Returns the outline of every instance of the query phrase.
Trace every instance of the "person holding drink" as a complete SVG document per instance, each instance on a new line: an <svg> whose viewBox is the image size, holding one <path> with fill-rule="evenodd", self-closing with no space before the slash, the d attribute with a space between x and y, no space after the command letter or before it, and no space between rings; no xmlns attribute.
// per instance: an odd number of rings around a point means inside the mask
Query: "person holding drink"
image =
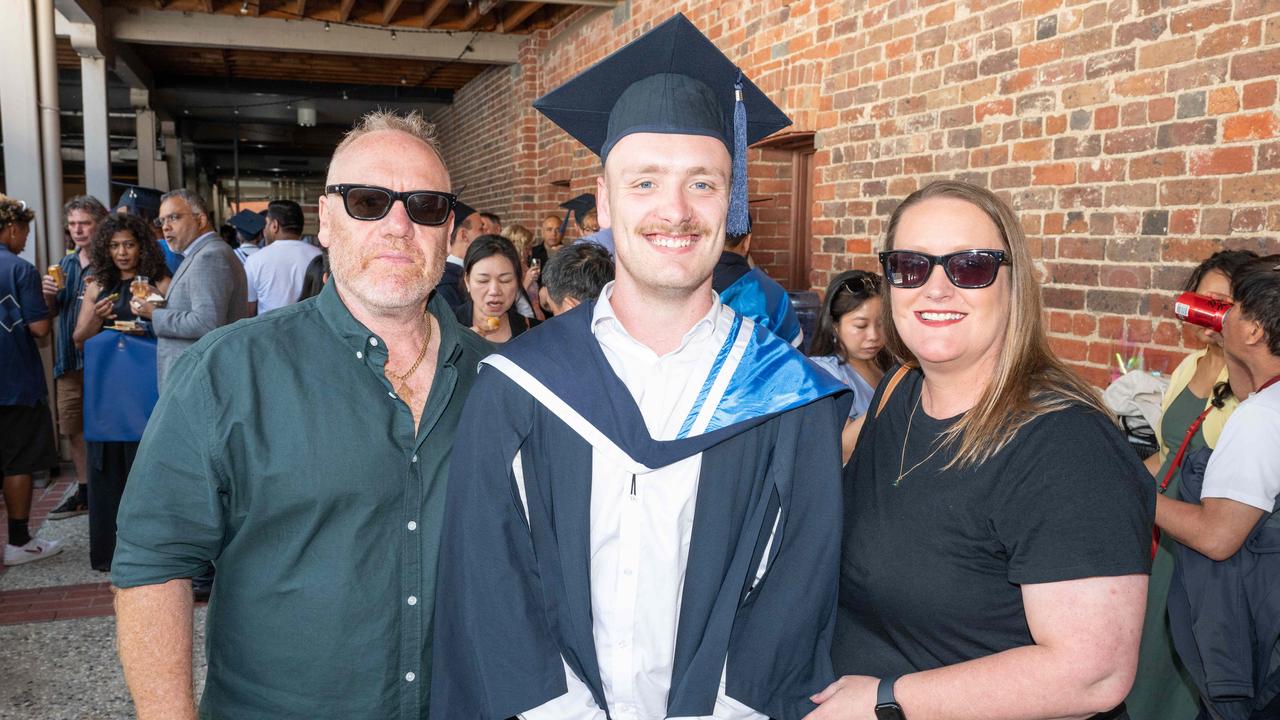
<svg viewBox="0 0 1280 720"><path fill-rule="evenodd" d="M496 235L484 235L471 242L464 259L464 285L468 298L457 311L457 320L491 342L504 343L531 328L537 322L523 316L513 308L523 281L523 267L515 247L507 238Z"/></svg>
<svg viewBox="0 0 1280 720"><path fill-rule="evenodd" d="M95 570L109 571L115 547L116 515L141 434L141 426L128 430L130 421L144 425L155 396L155 340L151 337L126 347L123 338L118 344L121 353L112 352L111 339L103 338L106 344L87 346L105 328L150 335L132 322L137 319L131 307L134 298L151 298L152 282L161 294L167 291L170 279L164 256L142 217L115 213L102 221L88 249L94 271L88 282L73 336L76 346L85 350L86 384L86 417L90 542L90 564ZM131 364L140 353L141 365ZM147 407L135 407L140 399ZM150 372L140 369L149 363Z"/></svg>

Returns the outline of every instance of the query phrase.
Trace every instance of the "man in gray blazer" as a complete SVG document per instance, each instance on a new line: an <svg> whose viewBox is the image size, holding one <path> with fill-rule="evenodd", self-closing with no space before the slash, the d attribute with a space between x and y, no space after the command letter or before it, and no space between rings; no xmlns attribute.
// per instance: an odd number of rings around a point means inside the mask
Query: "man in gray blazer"
<svg viewBox="0 0 1280 720"><path fill-rule="evenodd" d="M206 203L200 196L186 189L178 189L162 195L158 222L170 247L185 256L171 282L164 307L156 307L148 302L133 299L132 308L137 315L151 320L158 341L157 358L159 388L163 390L169 369L185 349L216 328L250 316L247 301L247 280L241 263L230 246L214 232Z"/></svg>

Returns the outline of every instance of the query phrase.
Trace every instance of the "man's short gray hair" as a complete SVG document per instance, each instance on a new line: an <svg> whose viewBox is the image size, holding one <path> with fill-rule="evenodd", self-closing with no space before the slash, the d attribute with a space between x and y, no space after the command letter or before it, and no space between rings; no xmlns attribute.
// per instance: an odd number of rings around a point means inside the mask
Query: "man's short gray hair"
<svg viewBox="0 0 1280 720"><path fill-rule="evenodd" d="M379 131L399 131L418 139L426 145L440 158L443 166L443 156L439 147L435 126L424 117L419 111L415 110L403 114L394 110L379 109L365 114L357 120L353 127L336 147L330 162L339 155L349 146L363 136Z"/></svg>
<svg viewBox="0 0 1280 720"><path fill-rule="evenodd" d="M87 213L94 219L95 223L100 221L107 216L108 212L107 208L96 198L88 195L80 195L74 197L65 203L63 209L63 213L64 221L74 211L81 211Z"/></svg>
<svg viewBox="0 0 1280 720"><path fill-rule="evenodd" d="M198 214L203 214L211 224L213 221L207 204L203 197L196 193L185 188L179 188L165 193L161 196L160 200L162 204L166 201L175 198L183 200L189 207L191 211Z"/></svg>

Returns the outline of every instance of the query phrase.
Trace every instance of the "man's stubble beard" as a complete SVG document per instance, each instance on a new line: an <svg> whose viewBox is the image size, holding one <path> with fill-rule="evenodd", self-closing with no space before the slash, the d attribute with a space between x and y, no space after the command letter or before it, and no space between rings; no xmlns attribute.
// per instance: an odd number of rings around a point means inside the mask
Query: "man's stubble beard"
<svg viewBox="0 0 1280 720"><path fill-rule="evenodd" d="M331 230L332 237L329 247L331 273L339 288L352 295L371 311L393 313L409 308L421 308L442 278L446 251L443 241L439 243L440 250L431 254L439 257L426 256L412 241L401 241L404 247L395 247L414 256L419 274L414 278L409 268L378 277L372 266L375 253L361 254L345 228L335 225ZM405 277L402 284L399 276Z"/></svg>

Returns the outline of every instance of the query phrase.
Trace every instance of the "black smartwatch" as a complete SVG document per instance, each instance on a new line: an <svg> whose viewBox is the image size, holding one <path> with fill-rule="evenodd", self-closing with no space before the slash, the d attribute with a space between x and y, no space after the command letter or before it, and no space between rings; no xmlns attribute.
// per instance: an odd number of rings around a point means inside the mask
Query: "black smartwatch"
<svg viewBox="0 0 1280 720"><path fill-rule="evenodd" d="M878 686L875 713L877 720L906 720L906 716L900 706L896 701L894 693L894 686L898 677L889 677L880 679Z"/></svg>

